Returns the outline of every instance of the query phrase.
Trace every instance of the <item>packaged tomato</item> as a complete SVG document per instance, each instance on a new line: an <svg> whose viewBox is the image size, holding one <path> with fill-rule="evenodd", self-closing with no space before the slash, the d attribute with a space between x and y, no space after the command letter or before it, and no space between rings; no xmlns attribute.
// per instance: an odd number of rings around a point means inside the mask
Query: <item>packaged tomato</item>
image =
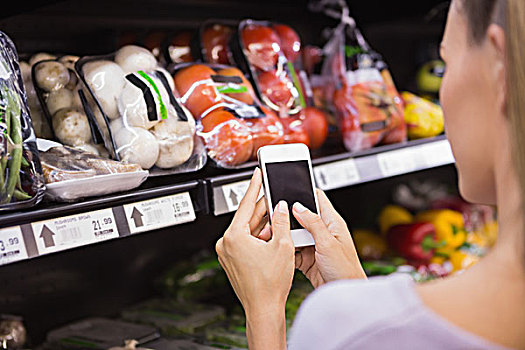
<svg viewBox="0 0 525 350"><path fill-rule="evenodd" d="M292 142L302 142L313 148L321 147L327 135L327 124L326 117L318 119L318 116L325 116L323 112L312 107L313 101L310 87L306 73L296 69L296 65L300 57L301 42L297 33L290 26L264 21L244 20L239 25L230 43L235 62L250 78L261 101L280 118L285 128L285 143ZM315 139L313 145L309 139ZM305 123L308 119L308 129Z"/></svg>
<svg viewBox="0 0 525 350"><path fill-rule="evenodd" d="M171 74L159 66L155 56L148 50L139 46L129 45L121 48L111 55L83 57L74 65L83 83L82 90L88 100L85 104L85 113L92 116L98 126L106 147L114 159L138 164L145 170L150 170L150 176L173 174L195 171L203 167L207 158L201 139L196 136L196 127L194 118L174 94L175 85Z"/></svg>
<svg viewBox="0 0 525 350"><path fill-rule="evenodd" d="M198 34L193 30L183 30L176 33L167 39L166 44L162 46L163 56L163 60L168 64L175 64L193 62L198 58L198 52L195 43Z"/></svg>
<svg viewBox="0 0 525 350"><path fill-rule="evenodd" d="M406 125L404 121L402 101L396 89L386 65L381 56L370 48L352 18L343 15L343 19L338 27L334 29L331 40L325 46L326 55L322 70L324 87L324 100L328 105L332 105L340 121L343 139L346 148L350 151L357 151L368 148L380 143L393 143L406 141Z"/></svg>
<svg viewBox="0 0 525 350"><path fill-rule="evenodd" d="M235 31L238 24L238 21L227 20L211 19L204 22L199 29L199 40L201 57L204 62L214 64L219 64L230 65L234 64L232 54L229 46L229 42Z"/></svg>
<svg viewBox="0 0 525 350"><path fill-rule="evenodd" d="M197 120L197 133L204 141L208 154L218 166L227 168L238 167L249 160L255 158L257 150L262 146L272 144L279 144L284 142L284 130L281 122L274 112L262 106L252 86L239 69L230 66L214 64L182 64L174 67L173 74L176 92L180 97L182 102L193 114Z"/></svg>

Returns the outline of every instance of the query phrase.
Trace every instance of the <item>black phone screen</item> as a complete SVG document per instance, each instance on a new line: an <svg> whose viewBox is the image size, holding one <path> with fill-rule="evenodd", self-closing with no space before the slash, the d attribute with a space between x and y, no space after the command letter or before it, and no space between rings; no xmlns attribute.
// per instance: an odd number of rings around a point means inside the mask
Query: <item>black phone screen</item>
<svg viewBox="0 0 525 350"><path fill-rule="evenodd" d="M279 201L284 200L287 202L290 212L291 229L298 229L302 228L295 218L292 213L292 205L297 201L316 214L317 212L314 195L312 191L312 187L311 177L307 160L295 161L272 163L265 164L269 187L269 190L272 202L272 208L275 208Z"/></svg>

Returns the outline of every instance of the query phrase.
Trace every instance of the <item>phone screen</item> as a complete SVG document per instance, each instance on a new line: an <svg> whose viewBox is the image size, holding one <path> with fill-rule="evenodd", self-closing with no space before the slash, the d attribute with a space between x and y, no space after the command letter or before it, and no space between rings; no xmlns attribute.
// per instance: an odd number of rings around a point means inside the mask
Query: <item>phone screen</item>
<svg viewBox="0 0 525 350"><path fill-rule="evenodd" d="M279 201L284 200L287 202L290 212L291 229L298 229L303 228L296 220L292 213L292 205L297 201L316 214L317 212L309 168L307 159L299 161L295 161L272 163L265 163L266 170L268 181L270 194L272 202L272 208L275 208Z"/></svg>

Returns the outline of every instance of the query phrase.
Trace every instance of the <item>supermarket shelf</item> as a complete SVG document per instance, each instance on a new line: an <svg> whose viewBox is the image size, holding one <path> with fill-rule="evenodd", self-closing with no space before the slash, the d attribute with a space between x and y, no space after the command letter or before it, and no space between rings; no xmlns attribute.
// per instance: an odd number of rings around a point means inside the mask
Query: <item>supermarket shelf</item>
<svg viewBox="0 0 525 350"><path fill-rule="evenodd" d="M443 136L430 139L410 141L405 143L378 147L357 153L344 153L331 156L317 158L312 161L315 180L318 187L324 190L333 190L349 186L436 167L454 163L454 159L447 139ZM247 188L252 171L247 171L242 173L214 177L205 180L209 187L208 193L211 197L209 201L213 206L209 212L216 216L235 211Z"/></svg>
<svg viewBox="0 0 525 350"><path fill-rule="evenodd" d="M16 213L0 217L0 233L0 265L100 242L190 222L196 220L196 210L202 208L202 203L197 199L204 196L200 195L202 184L199 180L186 183L161 187L89 200L72 204L62 204L29 212Z"/></svg>

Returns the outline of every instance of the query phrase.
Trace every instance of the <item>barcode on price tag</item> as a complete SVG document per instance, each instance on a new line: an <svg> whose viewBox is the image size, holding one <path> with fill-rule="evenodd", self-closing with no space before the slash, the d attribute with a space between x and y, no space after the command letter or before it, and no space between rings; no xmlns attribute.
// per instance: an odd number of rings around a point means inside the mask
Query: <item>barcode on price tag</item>
<svg viewBox="0 0 525 350"><path fill-rule="evenodd" d="M193 221L196 219L195 213L189 192L182 193L124 205L124 209L129 228L131 234L148 231Z"/></svg>
<svg viewBox="0 0 525 350"><path fill-rule="evenodd" d="M316 181L318 187L323 190L328 190L345 187L359 182L360 176L356 165L354 159L348 159L314 167L314 174Z"/></svg>
<svg viewBox="0 0 525 350"><path fill-rule="evenodd" d="M384 177L389 177L407 173L417 170L417 166L414 155L412 150L408 149L402 149L400 150L392 151L378 154L377 159L381 172Z"/></svg>
<svg viewBox="0 0 525 350"><path fill-rule="evenodd" d="M16 227L6 228L0 230L0 265L1 265L29 258L28 256L20 227Z"/></svg>
<svg viewBox="0 0 525 350"><path fill-rule="evenodd" d="M43 221L31 224L37 247L39 254L45 254L72 248L89 244L119 237L117 225L111 208L97 211L85 213Z"/></svg>

